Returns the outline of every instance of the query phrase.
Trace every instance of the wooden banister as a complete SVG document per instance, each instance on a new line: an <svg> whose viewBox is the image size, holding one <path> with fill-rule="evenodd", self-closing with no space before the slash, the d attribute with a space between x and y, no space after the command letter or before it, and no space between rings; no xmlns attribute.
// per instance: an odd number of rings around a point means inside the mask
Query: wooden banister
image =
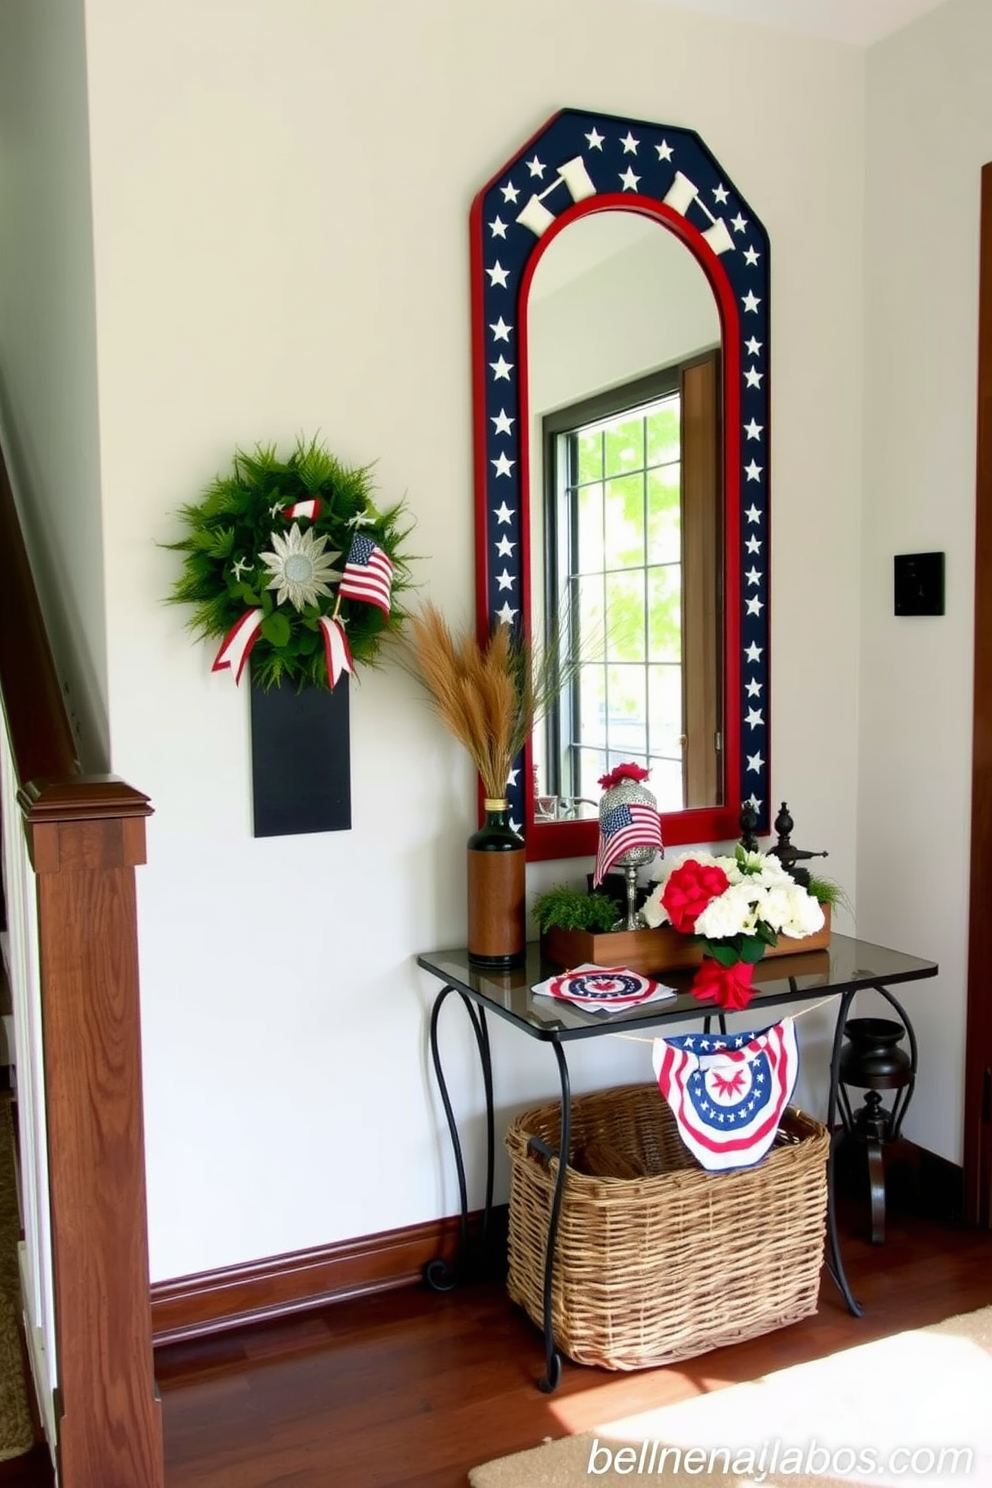
<svg viewBox="0 0 992 1488"><path fill-rule="evenodd" d="M147 796L112 775L82 775L3 456L0 449L0 546L6 569L0 592L0 687L28 853L36 876L41 1011L58 1392L56 1453L60 1488L162 1488L164 1481L161 1413L154 1382L148 1260L141 1070L135 867L145 860L145 818L152 812Z"/></svg>

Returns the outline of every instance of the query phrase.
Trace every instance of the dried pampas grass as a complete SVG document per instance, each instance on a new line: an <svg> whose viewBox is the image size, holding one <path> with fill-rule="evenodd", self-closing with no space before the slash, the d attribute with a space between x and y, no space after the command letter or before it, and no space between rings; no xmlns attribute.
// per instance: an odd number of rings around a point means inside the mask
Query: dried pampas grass
<svg viewBox="0 0 992 1488"><path fill-rule="evenodd" d="M508 626L499 623L483 645L472 630L456 637L438 607L429 601L408 622L406 638L408 668L426 688L436 716L469 753L489 799L504 799L512 764L539 719L556 698L567 680L560 664L558 645L549 645L537 656L530 642L514 634Z"/></svg>

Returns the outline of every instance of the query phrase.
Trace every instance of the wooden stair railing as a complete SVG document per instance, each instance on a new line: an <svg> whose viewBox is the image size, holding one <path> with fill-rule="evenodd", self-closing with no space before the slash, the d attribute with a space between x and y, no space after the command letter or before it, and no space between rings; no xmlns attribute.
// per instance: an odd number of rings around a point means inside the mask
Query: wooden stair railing
<svg viewBox="0 0 992 1488"><path fill-rule="evenodd" d="M85 776L80 769L3 456L0 449L0 551L4 556L4 581L0 588L0 689L28 852L36 877L40 985L56 1350L56 1456L60 1488L162 1488L164 1481L161 1411L154 1380L149 1283L134 867L145 861L145 818L151 811L147 796L113 776Z"/></svg>

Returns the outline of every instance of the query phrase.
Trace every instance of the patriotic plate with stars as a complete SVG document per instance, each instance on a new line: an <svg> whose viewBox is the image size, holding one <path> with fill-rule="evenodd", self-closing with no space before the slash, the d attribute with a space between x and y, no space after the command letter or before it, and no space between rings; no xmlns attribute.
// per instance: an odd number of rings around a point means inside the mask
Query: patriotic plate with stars
<svg viewBox="0 0 992 1488"><path fill-rule="evenodd" d="M675 996L675 991L627 968L606 968L590 963L579 966L536 985L531 989L536 993L567 1001L591 1011L615 1012L645 1003Z"/></svg>
<svg viewBox="0 0 992 1488"><path fill-rule="evenodd" d="M576 217L603 210L635 210L676 234L698 259L713 289L721 318L724 377L725 649L724 699L726 788L724 805L664 816L665 843L726 840L738 836L741 804L750 801L757 815L757 832L769 831L769 246L766 232L724 170L693 130L564 109L527 142L475 198L471 216L477 527L477 590L481 624L539 625L539 617L528 617L530 562L528 513L527 298L531 278L547 244ZM596 852L596 821L535 822L529 750L522 754L508 784L511 818L527 837L528 857L557 857Z"/></svg>

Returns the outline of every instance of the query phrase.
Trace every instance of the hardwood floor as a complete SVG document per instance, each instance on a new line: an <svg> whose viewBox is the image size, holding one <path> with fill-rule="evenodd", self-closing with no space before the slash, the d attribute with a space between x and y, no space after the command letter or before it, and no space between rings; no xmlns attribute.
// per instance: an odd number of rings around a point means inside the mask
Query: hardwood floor
<svg viewBox="0 0 992 1488"><path fill-rule="evenodd" d="M544 1360L539 1333L507 1299L501 1284L478 1284L442 1297L418 1288L339 1304L311 1314L158 1351L156 1372L163 1400L168 1488L387 1488L465 1488L468 1468L496 1456L592 1425L603 1418L643 1410L992 1303L992 1234L890 1211L885 1245L873 1248L864 1237L865 1209L843 1215L844 1253L855 1293L868 1310L860 1320L847 1313L831 1280L825 1277L817 1316L759 1339L663 1369L621 1375L565 1363L560 1389L549 1398L536 1388ZM51 1488L41 1453L0 1467L0 1488Z"/></svg>

